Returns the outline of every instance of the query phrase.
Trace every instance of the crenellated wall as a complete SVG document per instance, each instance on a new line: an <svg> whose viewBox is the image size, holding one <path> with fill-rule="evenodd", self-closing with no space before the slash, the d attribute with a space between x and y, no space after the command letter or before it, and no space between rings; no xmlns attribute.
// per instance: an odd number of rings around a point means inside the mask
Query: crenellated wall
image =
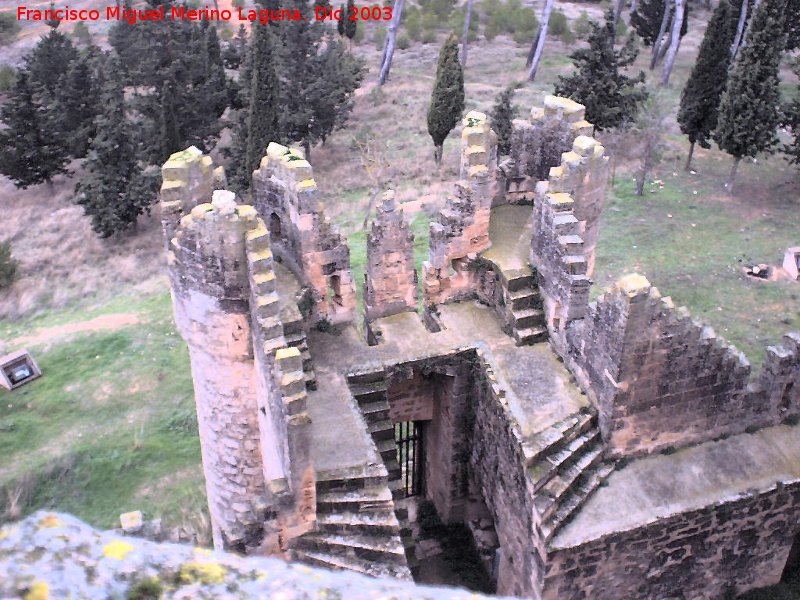
<svg viewBox="0 0 800 600"><path fill-rule="evenodd" d="M311 292L317 319L327 318L332 323L352 322L357 302L350 264L350 252L345 240L327 220L311 167L299 150L287 148L273 142L269 146L258 170L253 173L254 206L269 228L273 250L278 260L282 261Z"/></svg>
<svg viewBox="0 0 800 600"><path fill-rule="evenodd" d="M514 203L528 203L532 201L537 182L547 179L551 168L560 164L562 153L569 151L578 136L592 136L593 125L585 120L585 108L571 99L547 95L544 100L544 106L532 108L529 120L514 120L509 159L502 164L505 200Z"/></svg>
<svg viewBox="0 0 800 600"><path fill-rule="evenodd" d="M367 259L364 290L365 318L367 323L379 318L417 309L418 299L418 286L414 254L414 236L401 210L396 208L393 191L389 191L384 194L383 201L378 209L367 236Z"/></svg>
<svg viewBox="0 0 800 600"><path fill-rule="evenodd" d="M491 129L485 114L473 111L466 115L462 134L460 179L455 186L455 194L447 199L446 204L430 227L430 249L429 260L423 263L423 289L426 306L465 298L475 293L475 286L467 265L481 252L490 247L489 229L490 215L497 173L497 136Z"/></svg>
<svg viewBox="0 0 800 600"><path fill-rule="evenodd" d="M641 275L628 275L588 307L585 320L568 333L567 363L599 409L601 427L609 455L626 456L651 453L670 447L680 447L743 432L748 429L777 424L800 410L795 384L800 376L800 354L798 350L799 334L787 334L783 345L770 348L760 378L750 384L751 367L744 355L716 335L712 329L691 318L685 308L675 308L670 298L664 297Z"/></svg>

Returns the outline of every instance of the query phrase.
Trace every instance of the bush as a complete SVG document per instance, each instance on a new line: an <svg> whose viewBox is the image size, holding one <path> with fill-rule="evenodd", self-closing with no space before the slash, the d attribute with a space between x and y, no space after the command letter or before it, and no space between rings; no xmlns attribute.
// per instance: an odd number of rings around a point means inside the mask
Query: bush
<svg viewBox="0 0 800 600"><path fill-rule="evenodd" d="M397 48L401 50L407 50L411 45L411 41L406 33L401 33L397 38Z"/></svg>
<svg viewBox="0 0 800 600"><path fill-rule="evenodd" d="M466 16L466 6L463 7L453 12L447 26L461 39L463 35L464 23ZM479 32L479 16L477 6L473 6L470 22L470 26L468 38L469 43L477 41Z"/></svg>
<svg viewBox="0 0 800 600"><path fill-rule="evenodd" d="M219 36L222 41L229 41L235 36L232 30L226 27L219 29Z"/></svg>
<svg viewBox="0 0 800 600"><path fill-rule="evenodd" d="M422 35L421 40L423 44L435 43L437 40L437 32L430 30L425 30Z"/></svg>
<svg viewBox="0 0 800 600"><path fill-rule="evenodd" d="M552 12L548 25L548 34L554 36L559 37L563 36L565 32L569 30L569 24L566 15L560 10L557 9Z"/></svg>
<svg viewBox="0 0 800 600"><path fill-rule="evenodd" d="M527 8L520 8L518 14L518 19L513 28L512 37L517 44L530 44L536 35L539 25L538 20L533 9Z"/></svg>
<svg viewBox="0 0 800 600"><path fill-rule="evenodd" d="M591 26L591 22L586 11L582 11L578 18L576 20L573 27L573 31L577 38L584 40L587 39L592 30Z"/></svg>
<svg viewBox="0 0 800 600"><path fill-rule="evenodd" d="M10 43L16 38L17 34L20 30L20 26L14 15L10 12L6 12L4 13L0 13L0 45L4 45Z"/></svg>
<svg viewBox="0 0 800 600"><path fill-rule="evenodd" d="M432 14L439 22L446 21L449 17L456 3L456 0L420 0L419 4L422 8L423 12Z"/></svg>
<svg viewBox="0 0 800 600"><path fill-rule="evenodd" d="M14 88L16 81L16 73L12 66L6 65L2 65L0 68L0 92L7 92Z"/></svg>
<svg viewBox="0 0 800 600"><path fill-rule="evenodd" d="M92 37L87 25L84 21L79 21L75 23L72 32L72 36L81 43L87 46L92 43Z"/></svg>
<svg viewBox="0 0 800 600"><path fill-rule="evenodd" d="M11 286L17 278L18 263L11 255L11 245L9 241L0 243L0 289L5 289Z"/></svg>
<svg viewBox="0 0 800 600"><path fill-rule="evenodd" d="M361 23L356 29L354 37L352 39L353 43L358 45L364 41L366 33L365 32L365 24L369 22L365 21ZM379 24L378 27L383 29L383 26Z"/></svg>
<svg viewBox="0 0 800 600"><path fill-rule="evenodd" d="M620 19L615 29L615 32L617 39L622 39L627 35L628 31L628 27L624 20Z"/></svg>
<svg viewBox="0 0 800 600"><path fill-rule="evenodd" d="M387 31L385 27L380 27L375 30L373 37L373 41L377 50L383 50L386 40L387 35Z"/></svg>
<svg viewBox="0 0 800 600"><path fill-rule="evenodd" d="M403 28L412 40L416 41L420 41L422 33L422 17L420 11L415 7L410 7L404 17Z"/></svg>
<svg viewBox="0 0 800 600"><path fill-rule="evenodd" d="M488 3L483 5L484 12L487 16L487 21L484 33L485 38L490 41L500 34L510 34L517 43L529 44L535 35L538 28L538 20L533 9L528 7L523 7L520 0L506 0L505 2L501 1Z"/></svg>
<svg viewBox="0 0 800 600"><path fill-rule="evenodd" d="M560 36L561 41L569 46L575 42L576 38L575 34L568 27L565 32Z"/></svg>

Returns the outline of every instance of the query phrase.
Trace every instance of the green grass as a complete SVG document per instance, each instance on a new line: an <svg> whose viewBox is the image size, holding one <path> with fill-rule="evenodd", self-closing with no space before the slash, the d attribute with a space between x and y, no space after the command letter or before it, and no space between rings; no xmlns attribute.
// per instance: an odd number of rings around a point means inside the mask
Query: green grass
<svg viewBox="0 0 800 600"><path fill-rule="evenodd" d="M712 166L700 160L705 175L692 177L679 170L676 176L662 168L664 186L648 185L642 198L636 197L630 176L618 181L609 197L602 217L595 275L595 296L624 273L640 272L678 305L685 305L693 315L714 327L717 333L743 350L755 367L762 361L765 346L779 341L783 333L800 327L800 286L793 282L761 282L742 274L744 263L765 263L779 266L785 247L796 245L800 235L796 203L778 201L773 195L767 205L748 204L746 200L755 198L745 193L732 199L720 193ZM774 170L761 168L749 177L768 177Z"/></svg>
<svg viewBox="0 0 800 600"><path fill-rule="evenodd" d="M202 522L205 501L188 353L185 344L174 330L168 293L142 299L121 298L112 303L115 310L122 306L138 315L142 323L117 330L78 334L50 348L31 348L42 370L43 377L10 393L0 393L0 453L4 458L0 472L0 495L6 519L44 507L70 512L101 528L116 526L120 512L141 509L146 515L162 517L168 527L194 520ZM28 327L65 321L65 315L28 322Z"/></svg>

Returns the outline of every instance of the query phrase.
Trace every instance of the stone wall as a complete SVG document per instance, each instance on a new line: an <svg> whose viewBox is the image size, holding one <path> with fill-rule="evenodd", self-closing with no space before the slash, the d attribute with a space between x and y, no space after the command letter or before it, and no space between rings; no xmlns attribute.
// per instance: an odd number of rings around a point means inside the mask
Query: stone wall
<svg viewBox="0 0 800 600"><path fill-rule="evenodd" d="M746 493L708 507L660 519L634 530L617 532L575 547L552 549L549 559L542 598L549 600L643 598L716 600L724 597L728 587L734 587L738 593L778 583L795 537L800 531L800 482L794 481L786 485L778 484L763 493Z"/></svg>
<svg viewBox="0 0 800 600"><path fill-rule="evenodd" d="M416 311L418 300L418 289L414 253L414 236L401 210L397 210L394 199L394 191L389 191L385 195L367 236L367 259L364 290L365 318L368 323L375 319L392 315L407 311Z"/></svg>
<svg viewBox="0 0 800 600"><path fill-rule="evenodd" d="M533 198L537 181L548 179L550 168L560 165L561 154L570 150L577 136L592 136L593 126L585 120L585 107L569 99L547 95L544 100L544 107L533 107L529 120L514 120L511 144L510 161L503 164L503 174L505 181L505 200L512 202L530 202Z"/></svg>
<svg viewBox="0 0 800 600"><path fill-rule="evenodd" d="M462 299L474 295L476 286L468 267L469 262L475 259L478 253L490 248L489 223L497 173L497 143L495 133L491 130L486 115L472 110L465 118L462 134L460 180L456 183L454 195L448 198L446 204L430 227L430 249L429 260L423 263L423 289L426 306Z"/></svg>
<svg viewBox="0 0 800 600"><path fill-rule="evenodd" d="M198 204L182 219L171 242L168 259L176 325L189 347L208 500L215 547L241 550L257 547L262 541L267 502L257 418L257 397L249 314L249 293L245 241L245 233L257 227L257 217L251 207L237 207L230 193L216 192L212 203Z"/></svg>
<svg viewBox="0 0 800 600"><path fill-rule="evenodd" d="M299 150L271 143L259 168L253 174L254 206L269 228L272 247L276 257L286 265L311 292L317 319L326 318L334 324L353 321L356 302L355 289L351 271L349 249L343 237L337 233L326 218L311 166Z"/></svg>
<svg viewBox="0 0 800 600"><path fill-rule="evenodd" d="M796 383L800 374L800 335L786 335L783 345L769 348L763 373L750 385L751 368L743 354L717 336L713 330L692 319L685 308L675 308L670 298L662 298L643 276L631 275L621 280L589 307L585 321L569 332L570 346L566 360L599 409L600 426L610 455L617 456L651 453L668 447L679 447L742 432L749 428L776 424L800 410Z"/></svg>

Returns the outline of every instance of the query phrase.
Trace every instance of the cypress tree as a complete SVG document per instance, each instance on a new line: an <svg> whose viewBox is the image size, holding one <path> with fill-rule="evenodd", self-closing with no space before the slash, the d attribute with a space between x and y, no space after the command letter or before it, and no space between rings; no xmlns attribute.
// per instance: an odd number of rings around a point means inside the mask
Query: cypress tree
<svg viewBox="0 0 800 600"><path fill-rule="evenodd" d="M345 34L348 38L352 41L356 34L358 21L350 18L355 8L355 4L354 0L348 0L347 4L344 28Z"/></svg>
<svg viewBox="0 0 800 600"><path fill-rule="evenodd" d="M634 37L629 37L623 48L616 51L614 47L615 31L613 10L609 10L606 14L604 25L592 24L592 32L589 38L589 47L576 50L571 56L577 70L568 77L560 76L555 86L556 95L568 97L586 106L586 118L600 130L616 127L633 121L640 105L647 97L647 92L643 87L644 73L640 72L638 76L634 78L621 74L619 69L624 69L634 62L638 54Z"/></svg>
<svg viewBox="0 0 800 600"><path fill-rule="evenodd" d="M340 5L341 14L341 18L337 22L337 31L338 35L344 37L345 35L345 25L346 21L349 17L345 4Z"/></svg>
<svg viewBox="0 0 800 600"><path fill-rule="evenodd" d="M787 15L793 15L785 19L785 25L787 38L786 45L786 49L790 51L800 48L800 0L788 0L786 12Z"/></svg>
<svg viewBox="0 0 800 600"><path fill-rule="evenodd" d="M282 140L279 126L278 111L279 83L275 68L275 58L273 32L268 25L258 24L255 28L251 50L249 73L248 105L246 113L242 115L236 133L238 137L233 146L241 155L234 157L234 183L242 189L249 188L252 173L258 166L270 142Z"/></svg>
<svg viewBox="0 0 800 600"><path fill-rule="evenodd" d="M630 23L646 46L652 46L656 39L659 33L665 7L665 0L639 0L635 9L630 16Z"/></svg>
<svg viewBox="0 0 800 600"><path fill-rule="evenodd" d="M148 211L156 196L156 178L146 176L137 160L131 129L125 118L124 96L121 83L113 78L106 85L103 95L103 113L97 118L97 132L91 144L89 154L84 164L88 173L76 186L76 204L83 206L85 214L90 217L93 230L104 238L134 227L139 215Z"/></svg>
<svg viewBox="0 0 800 600"><path fill-rule="evenodd" d="M721 0L708 23L695 65L681 96L680 107L677 117L681 130L690 140L690 149L685 168L689 171L696 142L705 149L710 147L709 138L716 127L720 100L727 81L730 58L730 47L733 41L732 12L729 0Z"/></svg>
<svg viewBox="0 0 800 600"><path fill-rule="evenodd" d="M427 117L428 131L434 143L435 148L434 157L437 165L441 164L444 141L456 125L463 111L465 97L463 72L459 59L459 43L457 37L451 33L440 51L437 68L436 78Z"/></svg>
<svg viewBox="0 0 800 600"><path fill-rule="evenodd" d="M498 95L494 106L491 113L491 125L498 138L498 154L502 155L506 155L510 153L511 145L511 138L513 131L513 120L515 117L515 110L512 104L512 99L515 92L514 86L512 85Z"/></svg>
<svg viewBox="0 0 800 600"><path fill-rule="evenodd" d="M772 153L778 143L777 130L780 120L780 108L779 72L781 57L785 44L784 24L786 0L763 0L753 16L746 45L740 50L721 101L717 128L714 133L714 139L720 148L732 156L734 161L726 187L732 192L737 169L742 158L746 156L753 157L762 152Z"/></svg>
<svg viewBox="0 0 800 600"><path fill-rule="evenodd" d="M27 71L20 70L17 75L16 83L9 97L0 110L0 119L5 127L0 132L0 172L12 179L17 187L23 188L45 182L50 183L54 175L68 172L66 167L69 158L67 149L62 137L57 134L57 125L49 112L36 104Z"/></svg>
<svg viewBox="0 0 800 600"><path fill-rule="evenodd" d="M175 113L175 97L174 84L170 81L165 81L161 89L160 137L160 158L159 162L163 161L173 153L181 149L182 143L182 138L179 131Z"/></svg>
<svg viewBox="0 0 800 600"><path fill-rule="evenodd" d="M81 58L73 63L69 70L60 78L56 93L56 100L53 112L58 125L58 133L64 137L69 151L72 156L78 158L85 157L95 130L94 120L101 110L99 102L100 90L88 58Z"/></svg>
<svg viewBox="0 0 800 600"><path fill-rule="evenodd" d="M785 145L783 149L791 163L800 164L800 84L797 89L798 93L794 100L783 108L783 112L784 116L783 125L789 129L792 133L793 139L792 143ZM793 69L796 75L800 78L800 60L794 64Z"/></svg>

